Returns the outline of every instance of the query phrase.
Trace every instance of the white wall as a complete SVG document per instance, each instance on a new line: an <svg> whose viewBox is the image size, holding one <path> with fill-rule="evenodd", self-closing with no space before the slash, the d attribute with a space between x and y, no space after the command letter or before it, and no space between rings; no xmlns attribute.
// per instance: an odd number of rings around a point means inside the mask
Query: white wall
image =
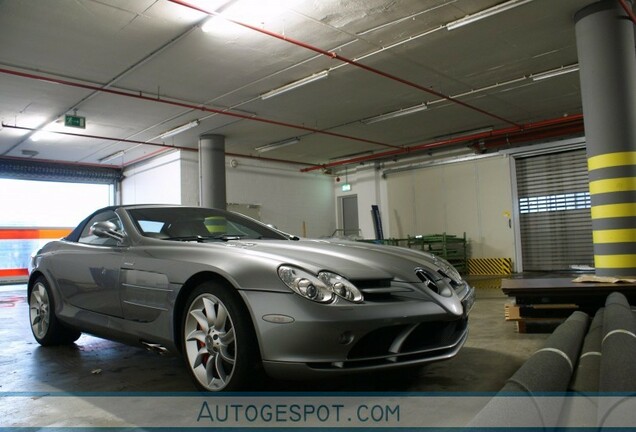
<svg viewBox="0 0 636 432"><path fill-rule="evenodd" d="M261 221L270 223L284 231L303 236L312 237L321 237L330 235L336 229L334 196L331 177L313 173L300 173L298 166L260 161L235 157L226 160L227 202L242 204L260 204ZM232 167L232 159L236 161L236 167Z"/></svg>
<svg viewBox="0 0 636 432"><path fill-rule="evenodd" d="M403 238L409 235L447 233L461 236L465 231L470 244L470 256L474 258L492 258L507 257L514 258L514 232L509 218L513 212L512 189L508 156L498 155L488 158L434 166L392 174L388 176L387 185L389 201L388 210L391 214L390 232L392 237Z"/></svg>
<svg viewBox="0 0 636 432"><path fill-rule="evenodd" d="M168 154L156 157L145 163L124 170L124 179L121 185L121 204L182 204L181 185L181 152L176 151Z"/></svg>
<svg viewBox="0 0 636 432"><path fill-rule="evenodd" d="M226 163L227 202L241 204L260 204L261 221L275 225L282 230L299 235L305 234L309 237L320 237L329 235L336 229L334 196L331 178L322 174L300 173L298 166L228 156ZM122 183L122 203L167 203L189 205L199 205L199 187L198 154L194 152L174 152L124 171L125 179Z"/></svg>
<svg viewBox="0 0 636 432"><path fill-rule="evenodd" d="M357 195L360 227L364 238L376 238L371 215L371 205L376 204L380 208L385 238L405 238L409 235L445 233L459 235L466 232L471 248L471 257L478 258L510 257L515 259L514 232L508 220L513 211L512 187L510 173L509 157L503 154L487 158L443 164L391 173L390 169L385 179L382 175L384 169L379 170L374 166L364 166L347 173L347 180L352 186L351 192L341 192L341 185L346 180L341 172L341 182L333 182L337 203L340 196ZM341 223L340 209L336 208L336 219ZM413 159L411 163L416 164L419 159Z"/></svg>

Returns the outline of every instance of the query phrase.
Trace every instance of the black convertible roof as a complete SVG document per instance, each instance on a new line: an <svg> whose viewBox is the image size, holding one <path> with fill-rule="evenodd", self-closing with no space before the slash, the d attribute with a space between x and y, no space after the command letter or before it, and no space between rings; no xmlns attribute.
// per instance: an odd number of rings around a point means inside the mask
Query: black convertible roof
<svg viewBox="0 0 636 432"><path fill-rule="evenodd" d="M106 211L110 210L115 211L121 208L125 209L144 208L171 207L188 207L186 206L175 205L165 204L128 204L126 205L116 205L104 207L97 210L92 213L79 223L75 229L68 235L64 239L68 241L77 242L79 239L81 234L89 220L93 218L97 214Z"/></svg>

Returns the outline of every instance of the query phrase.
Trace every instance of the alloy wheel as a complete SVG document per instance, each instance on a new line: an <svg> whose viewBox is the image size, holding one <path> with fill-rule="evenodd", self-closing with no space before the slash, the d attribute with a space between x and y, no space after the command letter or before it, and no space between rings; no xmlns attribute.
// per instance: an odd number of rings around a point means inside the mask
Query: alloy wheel
<svg viewBox="0 0 636 432"><path fill-rule="evenodd" d="M187 362L195 377L203 387L214 392L224 389L231 381L236 363L237 343L232 319L227 308L220 299L210 293L204 293L195 298L190 305L185 320L184 333Z"/></svg>
<svg viewBox="0 0 636 432"><path fill-rule="evenodd" d="M38 282L34 286L31 293L29 301L30 316L30 320L33 332L40 340L46 336L50 322L50 300L46 289L43 284Z"/></svg>

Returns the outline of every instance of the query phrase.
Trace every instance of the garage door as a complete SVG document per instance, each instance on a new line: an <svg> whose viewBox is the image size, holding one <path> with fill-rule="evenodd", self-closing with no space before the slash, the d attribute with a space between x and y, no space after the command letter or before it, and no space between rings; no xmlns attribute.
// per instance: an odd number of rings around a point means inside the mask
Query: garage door
<svg viewBox="0 0 636 432"><path fill-rule="evenodd" d="M524 271L545 271L566 270L581 266L593 266L593 249L589 186L585 148L564 152L528 157L517 157L515 161L519 202L521 245Z"/></svg>
<svg viewBox="0 0 636 432"><path fill-rule="evenodd" d="M83 167L56 165L33 161L0 160L0 201L3 210L0 214L0 284L4 283L19 282L25 280L31 253L47 242L67 235L73 227L86 216L98 208L113 204L114 200L114 184L121 176L121 170L98 167Z"/></svg>

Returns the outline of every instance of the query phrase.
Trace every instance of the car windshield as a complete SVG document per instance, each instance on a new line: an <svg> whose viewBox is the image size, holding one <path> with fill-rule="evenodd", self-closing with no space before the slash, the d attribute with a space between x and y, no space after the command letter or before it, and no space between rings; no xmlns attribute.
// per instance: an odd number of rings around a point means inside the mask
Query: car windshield
<svg viewBox="0 0 636 432"><path fill-rule="evenodd" d="M187 207L155 207L149 208L127 209L127 211L141 234L147 237L180 241L221 241L249 239L289 240L284 234L254 220L235 213L214 209Z"/></svg>

